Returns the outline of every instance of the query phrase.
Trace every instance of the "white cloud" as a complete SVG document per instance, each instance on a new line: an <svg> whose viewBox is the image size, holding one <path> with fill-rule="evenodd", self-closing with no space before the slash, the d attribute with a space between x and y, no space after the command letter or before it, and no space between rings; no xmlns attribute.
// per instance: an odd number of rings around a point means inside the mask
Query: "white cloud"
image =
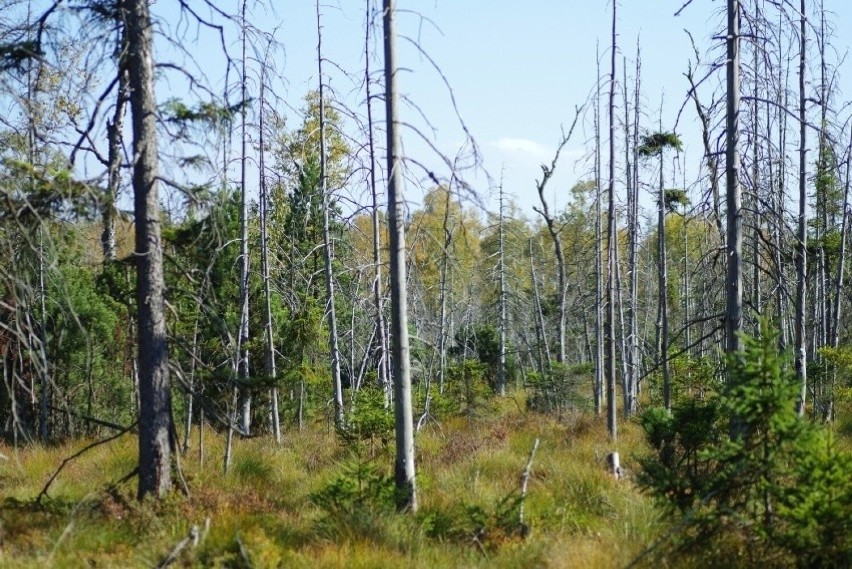
<svg viewBox="0 0 852 569"><path fill-rule="evenodd" d="M529 139L519 138L503 137L491 143L492 146L501 152L515 154L514 153L524 154L531 158L538 160L543 160L552 152L547 146Z"/></svg>
<svg viewBox="0 0 852 569"><path fill-rule="evenodd" d="M540 203L536 188L536 182L542 177L541 164L550 165L554 157L555 146L540 143L526 138L503 137L487 142L485 150L485 167L490 168L493 176L502 180L504 189L517 203L533 217L532 206ZM548 183L546 195L551 208L557 211L565 205L570 196L567 190L579 179L583 177L587 168L581 159L584 155L584 150L580 147L568 147L563 149L553 179Z"/></svg>

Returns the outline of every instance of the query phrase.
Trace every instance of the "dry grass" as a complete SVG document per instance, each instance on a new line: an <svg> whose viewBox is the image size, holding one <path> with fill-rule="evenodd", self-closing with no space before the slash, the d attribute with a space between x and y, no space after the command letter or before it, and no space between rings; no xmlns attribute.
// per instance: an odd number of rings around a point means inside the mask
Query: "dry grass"
<svg viewBox="0 0 852 569"><path fill-rule="evenodd" d="M312 501L312 495L333 483L347 465L373 460L387 475L392 471L392 448L355 452L345 449L325 424L287 433L279 448L268 437L237 441L229 474L222 474L223 437L206 430L204 465L196 447L181 461L192 495L187 498L177 494L159 504L138 504L134 498L135 480L106 490L134 468L137 441L130 435L96 448L66 467L41 505L32 501L63 458L83 447L89 441L77 441L51 448L0 449L10 459L0 463L2 542L0 565L7 567L148 567L158 564L190 530L210 518L210 530L198 548L183 552L177 566L260 567L513 567L620 567L626 565L663 531L654 507L629 481L614 481L605 471L605 455L612 451L602 422L581 414L556 418L523 412L521 403L508 399L498 402L493 413L473 419L453 418L427 425L417 437L420 511L415 517L379 509L370 515L330 516ZM500 510L519 492L521 475L536 437L540 440L524 505L527 528L522 532L516 522L517 509ZM643 444L636 425L624 424L617 448L629 473L632 452Z"/></svg>

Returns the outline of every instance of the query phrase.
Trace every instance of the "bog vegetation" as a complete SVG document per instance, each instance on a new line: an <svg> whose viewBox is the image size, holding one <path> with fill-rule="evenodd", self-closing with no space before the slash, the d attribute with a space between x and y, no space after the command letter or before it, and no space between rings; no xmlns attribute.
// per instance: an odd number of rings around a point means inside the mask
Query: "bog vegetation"
<svg viewBox="0 0 852 569"><path fill-rule="evenodd" d="M852 566L852 350L846 256L852 147L848 106L833 87L843 58L832 59L833 21L821 1L727 0L721 50L696 51L684 88L704 148L688 184L681 132L642 109L641 53L618 60L618 3L613 1L609 69L597 75L591 99L579 106L537 181L536 218L528 218L498 183L480 190L470 182L482 156L466 124L463 149L451 159L405 116L395 25L408 14L391 0L364 2L363 69L346 70L323 57L323 5L317 2L317 85L295 103L280 96L283 78L273 63L283 50L260 3L232 6L89 0L73 3L0 0L0 97L6 107L0 130L0 560L3 566L433 567ZM552 186L561 155L581 126L591 131L588 178L567 189ZM223 80L193 58L212 44L222 51ZM426 138L429 157L404 154L401 138ZM548 200L555 190L570 198L558 212ZM357 101L331 88L345 79ZM498 196L496 209L484 206L486 191ZM405 200L412 185L423 201Z"/></svg>

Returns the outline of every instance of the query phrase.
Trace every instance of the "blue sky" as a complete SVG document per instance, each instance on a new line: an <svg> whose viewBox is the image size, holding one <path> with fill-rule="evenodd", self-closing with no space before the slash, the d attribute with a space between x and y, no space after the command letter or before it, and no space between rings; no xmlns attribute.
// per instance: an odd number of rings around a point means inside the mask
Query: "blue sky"
<svg viewBox="0 0 852 569"><path fill-rule="evenodd" d="M497 180L504 171L503 185L527 213L536 202L535 181L541 174L540 164L551 160L562 126L569 127L576 106L584 103L595 85L596 45L600 45L602 73L607 74L612 3L604 0L542 0L526 3L504 0L399 0L400 66L406 69L400 78L400 88L429 121L430 129L412 105L403 109L402 119L417 124L444 153L452 157L465 138L441 77L405 38L417 41L441 69L452 88L461 115L482 152L484 168ZM697 0L678 17L673 14L683 5L683 0L623 0L619 3L618 32L620 46L617 77L620 81L622 57L627 56L631 74L638 38L642 53L643 102L646 128L657 128L661 103L663 129L671 130L688 88L683 75L694 52L684 28L692 33L704 58L712 45L722 46L710 38L722 28L724 3L720 0ZM286 49L278 65L287 81L278 94L292 107L298 108L305 93L316 88L316 19L314 2L275 1L273 12L254 7L255 17L272 28ZM339 67L325 66L331 86L348 105L363 99L356 80L345 77L340 69L358 74L363 65L364 0L327 0L322 6L325 56ZM587 176L592 162L582 160L591 147L592 123L590 114L581 121L549 187L548 197L557 208L564 207L571 184ZM694 178L702 152L691 104L686 109L678 129L686 143L684 159L688 180ZM852 5L848 0L825 0L827 8L836 12L837 50L845 54L852 29ZM413 132L404 133L406 153L446 176L440 162ZM466 175L489 206L496 202L488 194L489 182L483 171ZM412 187L407 194L412 207L417 207L421 193Z"/></svg>

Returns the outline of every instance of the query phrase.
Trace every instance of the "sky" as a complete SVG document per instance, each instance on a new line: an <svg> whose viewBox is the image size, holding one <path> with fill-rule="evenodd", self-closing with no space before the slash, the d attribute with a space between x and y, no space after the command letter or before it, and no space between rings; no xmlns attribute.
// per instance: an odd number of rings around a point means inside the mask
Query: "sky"
<svg viewBox="0 0 852 569"><path fill-rule="evenodd" d="M430 139L427 145L410 129L402 134L406 155L431 167L442 179L449 174L430 146L453 158L466 140L462 120L478 146L483 167L463 173L482 201L473 205L496 209L494 186L502 180L503 188L531 218L538 200L535 181L541 177L541 164L550 163L562 131L572 124L577 107L587 103L596 83L596 50L600 53L601 73L608 74L612 8L608 0L541 0L527 3L505 0L398 0L399 88L409 102L401 110L402 120L413 124ZM723 28L725 3L720 0L695 0L678 16L674 16L685 0L619 0L617 16L617 78L620 83L624 56L632 76L637 44L641 47L643 124L649 129L673 130L688 87L684 74L694 53L687 30L691 32L705 61L722 52L723 44L711 37ZM317 86L315 2L276 0L273 9L253 6L254 18L273 30L285 49L276 63L285 81L277 95L290 107L298 109L305 94ZM364 64L364 0L325 0L321 7L325 58L327 81L339 99L353 106L364 100L359 82ZM566 206L571 185L591 175L592 112L585 112L581 118L547 188L546 197L556 211ZM684 111L676 127L686 143L681 163L686 171L672 174L694 180L703 153L691 104ZM826 8L835 12L836 48L841 55L847 53L852 30L852 1L825 0ZM406 193L410 208L417 208L423 194L414 186ZM721 73L706 84L723 86ZM423 172L414 168L411 175L423 178ZM382 63L378 58L371 63L375 68ZM343 70L359 76L348 78Z"/></svg>

